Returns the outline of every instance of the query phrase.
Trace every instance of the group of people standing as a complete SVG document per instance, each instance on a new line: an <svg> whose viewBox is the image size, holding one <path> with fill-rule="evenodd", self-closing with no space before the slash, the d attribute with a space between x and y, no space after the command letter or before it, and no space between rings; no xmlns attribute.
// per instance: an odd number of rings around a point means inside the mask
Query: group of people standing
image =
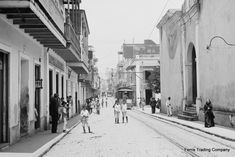
<svg viewBox="0 0 235 157"><path fill-rule="evenodd" d="M96 114L100 114L100 105L98 97L93 97L86 99L86 106L85 104L86 108L90 114L93 112L98 113Z"/></svg>
<svg viewBox="0 0 235 157"><path fill-rule="evenodd" d="M125 99L123 100L116 100L113 106L114 110L114 112L115 124L119 124L120 114L121 112L122 114L122 123L124 123L126 119L126 123L128 123L127 108L127 104Z"/></svg>
<svg viewBox="0 0 235 157"><path fill-rule="evenodd" d="M157 102L153 96L150 100L150 104L152 113L153 115L156 111L156 108L160 109L161 102L159 98L158 97Z"/></svg>
<svg viewBox="0 0 235 157"><path fill-rule="evenodd" d="M108 100L107 102L108 98L106 97L104 98L103 96L101 101L102 109L104 107L104 103L107 109L108 104Z"/></svg>
<svg viewBox="0 0 235 157"><path fill-rule="evenodd" d="M69 111L72 99L72 97L70 96L67 97L67 101L65 101L63 97L61 98L59 98L58 94L54 94L51 98L50 101L50 105L49 112L50 112L52 128L51 132L53 133L57 133L57 128L58 122L61 118L64 123L63 128L63 132L66 132L67 128L67 120L69 117Z"/></svg>

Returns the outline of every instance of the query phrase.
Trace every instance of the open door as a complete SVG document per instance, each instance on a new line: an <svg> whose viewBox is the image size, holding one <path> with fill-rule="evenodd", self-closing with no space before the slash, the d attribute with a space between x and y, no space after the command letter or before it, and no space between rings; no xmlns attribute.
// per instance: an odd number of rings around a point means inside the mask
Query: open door
<svg viewBox="0 0 235 157"><path fill-rule="evenodd" d="M7 99L8 95L8 55L4 53L0 52L0 144L3 143L7 143L9 142L9 138L8 117L8 103Z"/></svg>

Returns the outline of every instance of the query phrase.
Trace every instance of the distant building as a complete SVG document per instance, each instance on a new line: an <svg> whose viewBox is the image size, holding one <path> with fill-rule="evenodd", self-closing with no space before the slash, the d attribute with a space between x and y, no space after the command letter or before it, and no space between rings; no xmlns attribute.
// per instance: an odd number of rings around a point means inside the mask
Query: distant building
<svg viewBox="0 0 235 157"><path fill-rule="evenodd" d="M148 78L155 67L159 67L160 66L159 61L160 50L159 49L159 45L155 43L151 40L145 40L144 43L138 44L123 44L123 53L119 52L119 55L120 59L118 65L118 74L119 82L120 86L124 86L131 87L134 91L136 104L139 104L140 100L140 98L144 98L145 99L147 104L149 104L150 98L153 97L153 92L149 86L148 85Z"/></svg>
<svg viewBox="0 0 235 157"><path fill-rule="evenodd" d="M185 0L181 10L169 10L157 25L160 31L161 57L161 87L162 103L164 104L168 96L172 96L172 101L174 114L178 114L185 110L188 106L194 107L199 120L204 120L204 112L199 108L202 108L207 98L211 99L215 113L215 123L227 126L234 125L235 101L234 93L235 91L235 85L234 81L235 75L235 71L233 67L235 67L235 47L227 44L228 43L235 43L235 29L234 31L235 23L234 19L235 15L235 12L233 8L235 5L235 1L231 0L224 1L216 0L209 0L205 1L199 0ZM162 105L162 110L160 111L166 112L165 105ZM180 118L189 118L183 115L179 115Z"/></svg>

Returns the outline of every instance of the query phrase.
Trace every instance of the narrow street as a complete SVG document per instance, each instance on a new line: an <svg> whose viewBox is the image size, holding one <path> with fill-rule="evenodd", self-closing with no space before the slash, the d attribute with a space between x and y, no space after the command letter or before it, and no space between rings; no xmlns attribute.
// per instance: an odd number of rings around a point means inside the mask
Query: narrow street
<svg viewBox="0 0 235 157"><path fill-rule="evenodd" d="M128 112L129 118L129 123L114 124L113 110L112 107L114 99L109 99L108 108L102 108L101 115L92 114L90 121L91 129L94 133L83 133L81 125L79 125L75 128L63 139L52 148L45 156L46 157L78 156L85 157L107 157L111 156L118 157L122 156L125 157L133 156L137 157L176 156L180 157L185 156L203 156L207 157L218 156L235 156L235 150L233 146L225 145L212 139L213 137L204 138L209 135L196 134L188 129L167 123L161 121L148 115L143 114L133 110Z"/></svg>

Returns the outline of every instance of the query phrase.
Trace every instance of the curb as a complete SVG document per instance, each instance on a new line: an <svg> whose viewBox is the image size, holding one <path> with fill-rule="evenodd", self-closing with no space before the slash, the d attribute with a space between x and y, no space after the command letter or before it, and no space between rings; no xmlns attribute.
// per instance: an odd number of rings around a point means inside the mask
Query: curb
<svg viewBox="0 0 235 157"><path fill-rule="evenodd" d="M153 117L157 117L159 119L171 122L172 123L173 123L184 126L189 128L203 132L208 134L211 135L224 139L230 141L235 142L235 139L226 137L225 136L221 136L221 135L209 132L195 127L188 125L178 122L174 121L175 120L170 120L159 116L157 115L153 115L140 111L136 109L134 109L135 111L140 112Z"/></svg>
<svg viewBox="0 0 235 157"><path fill-rule="evenodd" d="M63 133L62 133L47 143L40 148L36 151L33 154L32 152L32 157L41 157L47 153L51 148L59 142L68 134L78 125L82 122L80 121L78 122L70 128L69 128L67 132Z"/></svg>

